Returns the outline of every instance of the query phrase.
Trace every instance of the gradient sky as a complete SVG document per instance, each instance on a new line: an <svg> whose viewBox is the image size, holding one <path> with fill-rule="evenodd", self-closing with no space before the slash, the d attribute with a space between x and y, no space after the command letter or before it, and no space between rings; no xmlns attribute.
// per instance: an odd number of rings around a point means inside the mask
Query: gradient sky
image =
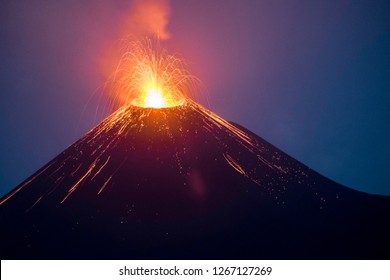
<svg viewBox="0 0 390 280"><path fill-rule="evenodd" d="M290 155L329 178L347 186L364 192L390 195L390 109L390 2L370 0L290 1L267 0L226 1L171 0L170 5L171 12L168 29L172 37L161 44L186 59L192 72L204 83L205 91L199 99L201 103L226 119L243 125ZM68 1L20 0L0 2L0 193L4 194L20 183L101 121L109 113L103 109L109 100L99 90L107 77L101 67L117 46L123 30L123 22L131 11L129 1Z"/></svg>

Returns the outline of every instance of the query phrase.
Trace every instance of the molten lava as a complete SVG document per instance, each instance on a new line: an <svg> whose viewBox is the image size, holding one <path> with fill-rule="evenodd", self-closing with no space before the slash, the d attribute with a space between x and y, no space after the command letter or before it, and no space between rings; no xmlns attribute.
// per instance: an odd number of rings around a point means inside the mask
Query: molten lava
<svg viewBox="0 0 390 280"><path fill-rule="evenodd" d="M187 71L182 59L172 55L168 54L166 50L154 45L151 40L146 39L143 41L138 41L128 44L114 73L111 80L113 87L112 93L116 102L121 106L132 105L140 107L156 108L173 107L182 105L186 102L193 91L196 78Z"/></svg>
<svg viewBox="0 0 390 280"><path fill-rule="evenodd" d="M144 101L144 107L160 108L165 107L169 107L166 100L165 99L163 94L160 90L155 88L156 87L152 87L146 91L146 96L140 99Z"/></svg>
<svg viewBox="0 0 390 280"><path fill-rule="evenodd" d="M164 91L161 86L157 85L152 81L151 85L146 86L139 95L130 103L135 106L149 108L158 108L173 107L178 106L184 104L184 98L179 98L171 96L171 94Z"/></svg>

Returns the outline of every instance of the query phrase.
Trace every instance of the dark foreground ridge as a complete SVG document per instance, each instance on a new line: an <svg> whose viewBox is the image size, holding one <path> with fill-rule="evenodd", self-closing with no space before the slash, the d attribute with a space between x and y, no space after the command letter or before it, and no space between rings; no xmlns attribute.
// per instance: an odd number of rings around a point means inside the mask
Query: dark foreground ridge
<svg viewBox="0 0 390 280"><path fill-rule="evenodd" d="M227 122L195 104L164 109L151 109L132 107L120 109L59 155L2 199L0 209L1 259L390 259L390 197L361 193L342 186L324 177L285 154L256 135L245 129Z"/></svg>

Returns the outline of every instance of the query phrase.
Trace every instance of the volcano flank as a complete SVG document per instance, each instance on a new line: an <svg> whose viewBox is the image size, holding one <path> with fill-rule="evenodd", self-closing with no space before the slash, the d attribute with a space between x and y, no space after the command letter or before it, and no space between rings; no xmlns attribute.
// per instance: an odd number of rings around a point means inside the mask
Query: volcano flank
<svg viewBox="0 0 390 280"><path fill-rule="evenodd" d="M331 181L287 155L255 134L240 126L226 121L197 104L190 102L181 106L157 109L132 106L122 107L3 198L0 203L1 259L238 259L390 259L390 197L361 193Z"/></svg>

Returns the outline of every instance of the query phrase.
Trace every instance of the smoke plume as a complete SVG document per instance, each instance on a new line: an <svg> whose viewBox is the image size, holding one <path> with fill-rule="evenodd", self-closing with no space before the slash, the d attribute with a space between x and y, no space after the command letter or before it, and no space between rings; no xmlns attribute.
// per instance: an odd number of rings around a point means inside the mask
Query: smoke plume
<svg viewBox="0 0 390 280"><path fill-rule="evenodd" d="M170 34L167 29L167 26L169 22L170 13L170 9L169 0L134 0L130 8L130 15L127 22L126 27L126 32L136 37L142 36L155 36L161 40L166 40L170 38Z"/></svg>

